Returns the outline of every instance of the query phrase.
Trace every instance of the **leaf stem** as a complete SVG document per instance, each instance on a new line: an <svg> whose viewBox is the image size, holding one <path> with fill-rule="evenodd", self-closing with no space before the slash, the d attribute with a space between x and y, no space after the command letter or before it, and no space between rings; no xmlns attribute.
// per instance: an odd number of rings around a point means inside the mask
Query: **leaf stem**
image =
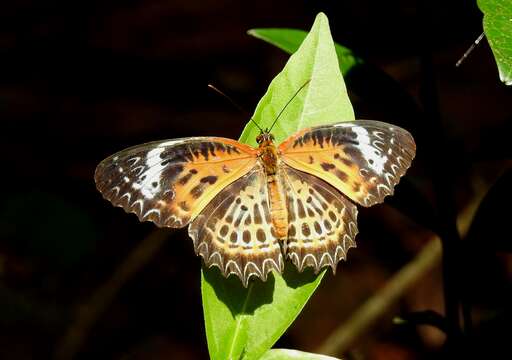
<svg viewBox="0 0 512 360"><path fill-rule="evenodd" d="M420 35L422 44L419 50L421 74L420 85L420 97L425 113L425 118L422 124L422 133L425 145L430 145L428 151L432 152L428 165L432 178L438 213L439 234L442 244L443 256L442 260L443 270L443 284L445 308L445 314L447 321L447 336L445 347L448 354L455 355L459 349L462 332L460 326L460 282L461 274L460 269L461 263L460 259L461 239L456 226L456 212L454 196L454 166L458 160L453 156L456 152L445 137L439 106L439 98L436 80L436 74L432 57L432 33L426 29L432 28L434 11L431 3L425 0L420 0L419 5L421 17L418 22L421 26ZM432 146L432 139L436 139L436 143Z"/></svg>
<svg viewBox="0 0 512 360"><path fill-rule="evenodd" d="M74 319L58 344L55 351L54 358L58 360L66 360L74 358L81 348L87 339L89 333L92 328L105 312L114 300L121 288L151 260L168 238L171 233L167 230L163 230L159 229L152 232L135 247L119 265L107 280L94 291L91 297L78 306L78 310Z"/></svg>

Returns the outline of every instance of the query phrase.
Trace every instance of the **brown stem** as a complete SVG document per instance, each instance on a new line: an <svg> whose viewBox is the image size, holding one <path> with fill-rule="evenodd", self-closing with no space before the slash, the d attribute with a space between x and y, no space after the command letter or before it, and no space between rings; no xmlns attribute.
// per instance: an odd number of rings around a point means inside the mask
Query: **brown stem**
<svg viewBox="0 0 512 360"><path fill-rule="evenodd" d="M386 285L377 292L353 313L351 317L332 332L323 343L314 352L335 356L345 353L353 343L370 328L405 294L407 290L414 286L421 277L435 267L440 265L442 256L441 242L438 236L433 235L432 238L424 247L416 257L403 267L387 281ZM473 217L483 196L484 192L473 199L459 216L458 221L458 227L461 235L466 235Z"/></svg>
<svg viewBox="0 0 512 360"><path fill-rule="evenodd" d="M108 280L98 288L96 290L89 299L79 306L74 322L69 327L57 346L54 357L57 360L69 360L74 358L86 340L91 328L103 314L115 298L117 294L127 281L151 260L156 252L159 250L169 235L169 230L158 230L154 231L136 246L117 268Z"/></svg>

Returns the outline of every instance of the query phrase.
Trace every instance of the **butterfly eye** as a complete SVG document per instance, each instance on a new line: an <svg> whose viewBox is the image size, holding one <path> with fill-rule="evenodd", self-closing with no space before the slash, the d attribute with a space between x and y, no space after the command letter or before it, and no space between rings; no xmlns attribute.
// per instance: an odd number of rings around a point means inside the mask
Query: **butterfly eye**
<svg viewBox="0 0 512 360"><path fill-rule="evenodd" d="M261 134L256 137L256 141L259 145L263 140L263 134Z"/></svg>

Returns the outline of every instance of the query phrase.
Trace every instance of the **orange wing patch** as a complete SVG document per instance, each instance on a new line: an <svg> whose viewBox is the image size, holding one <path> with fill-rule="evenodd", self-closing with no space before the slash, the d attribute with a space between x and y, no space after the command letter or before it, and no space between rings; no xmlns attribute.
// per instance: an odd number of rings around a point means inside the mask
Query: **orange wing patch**
<svg viewBox="0 0 512 360"><path fill-rule="evenodd" d="M107 200L129 212L135 213L141 221L149 220L162 227L183 227L196 217L207 204L225 187L251 170L257 162L256 150L230 139L206 137L178 139L144 144L127 149L111 156L100 163L95 171L95 179L98 189Z"/></svg>
<svg viewBox="0 0 512 360"><path fill-rule="evenodd" d="M415 144L411 135L405 130L389 124L375 121L360 120L352 122L346 122L337 124L306 129L290 137L279 146L279 151L285 163L292 167L319 177L333 186L354 201L364 206L370 206L383 201L385 196L392 194L396 185L409 167L415 155Z"/></svg>

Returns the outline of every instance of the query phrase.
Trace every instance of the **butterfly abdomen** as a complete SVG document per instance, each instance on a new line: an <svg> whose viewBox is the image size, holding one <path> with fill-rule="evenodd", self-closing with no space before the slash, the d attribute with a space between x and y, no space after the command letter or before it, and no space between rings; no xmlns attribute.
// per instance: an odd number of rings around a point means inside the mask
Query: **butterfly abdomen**
<svg viewBox="0 0 512 360"><path fill-rule="evenodd" d="M286 196L282 185L280 179L277 175L278 152L271 138L260 143L259 148L259 158L265 170L269 200L270 213L272 225L272 229L277 239L284 240L288 238L288 213L286 203Z"/></svg>
<svg viewBox="0 0 512 360"><path fill-rule="evenodd" d="M275 232L276 237L281 240L288 238L288 213L286 203L285 193L283 190L282 185L279 179L276 175L267 175L267 184L270 202L270 212L273 228Z"/></svg>

